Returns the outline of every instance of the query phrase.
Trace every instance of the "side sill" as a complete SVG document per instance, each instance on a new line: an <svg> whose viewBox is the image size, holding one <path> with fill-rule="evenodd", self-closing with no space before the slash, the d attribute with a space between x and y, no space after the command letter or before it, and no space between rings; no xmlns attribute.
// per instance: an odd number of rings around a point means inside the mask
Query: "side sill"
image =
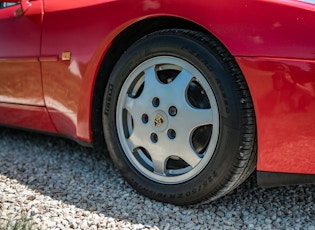
<svg viewBox="0 0 315 230"><path fill-rule="evenodd" d="M53 132L46 131L33 129L30 128L17 126L5 124L0 123L0 128L2 127L10 129L18 130L27 132L31 133L35 133L39 134L53 137L57 137L67 139L75 142L83 147L94 148L94 147L93 143L77 139L70 136L57 133Z"/></svg>
<svg viewBox="0 0 315 230"><path fill-rule="evenodd" d="M259 186L266 188L268 188L280 186L294 185L305 184L315 184L315 175L313 174L301 174L283 173L267 172L261 171L257 171L257 182Z"/></svg>

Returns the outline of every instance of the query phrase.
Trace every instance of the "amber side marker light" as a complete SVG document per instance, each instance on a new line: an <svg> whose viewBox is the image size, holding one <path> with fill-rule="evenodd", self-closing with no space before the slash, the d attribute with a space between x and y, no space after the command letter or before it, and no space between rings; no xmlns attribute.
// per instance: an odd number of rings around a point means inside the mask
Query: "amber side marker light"
<svg viewBox="0 0 315 230"><path fill-rule="evenodd" d="M62 53L62 58L61 56L62 61L67 61L71 60L71 52L70 51L66 51Z"/></svg>

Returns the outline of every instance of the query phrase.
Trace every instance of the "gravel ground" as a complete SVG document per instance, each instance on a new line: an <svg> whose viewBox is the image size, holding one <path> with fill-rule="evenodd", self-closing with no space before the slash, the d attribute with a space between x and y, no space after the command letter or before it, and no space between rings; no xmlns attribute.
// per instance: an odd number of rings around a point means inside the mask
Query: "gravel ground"
<svg viewBox="0 0 315 230"><path fill-rule="evenodd" d="M198 205L190 207L179 207L154 201L137 194L121 177L114 168L110 159L99 154L88 148L81 147L73 141L31 133L4 128L0 128L0 225L10 219L16 219L24 215L31 218L33 229L300 229L315 230L315 185L292 186L272 189L264 189L257 187L255 176L251 177L232 193L216 201L206 205Z"/></svg>

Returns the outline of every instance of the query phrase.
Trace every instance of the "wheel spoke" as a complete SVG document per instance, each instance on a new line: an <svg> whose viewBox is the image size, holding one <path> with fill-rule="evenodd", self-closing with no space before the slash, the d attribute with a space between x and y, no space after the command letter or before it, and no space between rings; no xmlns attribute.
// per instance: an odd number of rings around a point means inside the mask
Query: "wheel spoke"
<svg viewBox="0 0 315 230"><path fill-rule="evenodd" d="M163 84L158 81L154 66L145 71L144 87L142 92L139 96L139 97L132 98L134 97L128 97L126 98L125 107L133 117L141 117L141 114L146 113L150 113L153 109L151 105L152 101L152 97L153 99L158 93L162 91L163 93L164 89Z"/></svg>
<svg viewBox="0 0 315 230"><path fill-rule="evenodd" d="M193 168L197 166L197 164L203 159L199 157L191 148L190 146L189 148L184 150L184 151L180 153L180 157L188 164Z"/></svg>
<svg viewBox="0 0 315 230"><path fill-rule="evenodd" d="M159 174L161 175L165 175L166 167L166 161L167 159L165 158L163 153L161 154L160 154L157 152L155 152L155 153L151 155L152 160L153 164L154 172Z"/></svg>
<svg viewBox="0 0 315 230"><path fill-rule="evenodd" d="M173 144L168 147L168 152L172 153L175 156L177 156L181 158L182 159L193 168L201 161L201 159L193 149L191 145L190 144L189 135L188 137L186 133L179 133L178 137L173 142L172 140Z"/></svg>
<svg viewBox="0 0 315 230"><path fill-rule="evenodd" d="M186 89L188 86L193 77L192 74L185 70L182 70L174 80L174 81L169 84L173 89L176 89L180 91L184 94L185 94Z"/></svg>
<svg viewBox="0 0 315 230"><path fill-rule="evenodd" d="M133 118L139 117L142 115L140 115L143 108L141 107L143 106L139 106L139 104L138 99L130 98L132 97L128 97L126 98L125 109L130 113Z"/></svg>
<svg viewBox="0 0 315 230"><path fill-rule="evenodd" d="M213 124L213 118L212 109L197 109L190 107L188 109L184 110L186 112L179 114L178 125L177 123L178 127L181 131L181 132L190 133L195 129L201 126ZM186 122L180 122L184 120Z"/></svg>
<svg viewBox="0 0 315 230"><path fill-rule="evenodd" d="M157 75L155 70L155 66L152 66L152 67L146 70L145 71L145 75L144 86L143 91L140 97L141 98L144 100L149 100L160 90L164 88L161 82L158 80Z"/></svg>
<svg viewBox="0 0 315 230"><path fill-rule="evenodd" d="M144 140L143 142L143 138L146 134L142 128L135 126L135 127L128 139L129 141L132 145L132 150L136 149L134 148L142 147L145 142Z"/></svg>
<svg viewBox="0 0 315 230"><path fill-rule="evenodd" d="M183 131L190 133L193 129L205 125L213 124L213 117L211 108L207 109L193 108L187 100L186 94L186 90L189 84L193 78L192 74L185 70L182 70L180 74L177 76L173 82L168 85L172 89L168 89L175 94L173 97L174 104L176 104L179 109L184 112L179 112L179 119L176 120L181 124L178 124L179 127L182 127ZM184 125L182 121L185 121Z"/></svg>

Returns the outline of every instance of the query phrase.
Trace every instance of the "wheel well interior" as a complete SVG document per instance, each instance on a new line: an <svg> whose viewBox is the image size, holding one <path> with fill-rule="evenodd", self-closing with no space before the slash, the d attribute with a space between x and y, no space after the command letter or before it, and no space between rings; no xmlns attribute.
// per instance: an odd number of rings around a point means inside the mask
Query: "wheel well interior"
<svg viewBox="0 0 315 230"><path fill-rule="evenodd" d="M114 40L111 47L106 54L103 60L100 68L98 74L95 84L94 88L92 106L92 124L93 146L97 148L104 148L105 145L102 122L102 111L103 99L107 82L112 70L113 70L115 64L123 53L129 47L135 42L142 37L153 32L164 29L178 28L179 29L189 29L197 31L201 31L206 33L210 33L202 27L189 21L183 19L171 17L160 17L147 19L136 23L127 28L118 35Z"/></svg>

